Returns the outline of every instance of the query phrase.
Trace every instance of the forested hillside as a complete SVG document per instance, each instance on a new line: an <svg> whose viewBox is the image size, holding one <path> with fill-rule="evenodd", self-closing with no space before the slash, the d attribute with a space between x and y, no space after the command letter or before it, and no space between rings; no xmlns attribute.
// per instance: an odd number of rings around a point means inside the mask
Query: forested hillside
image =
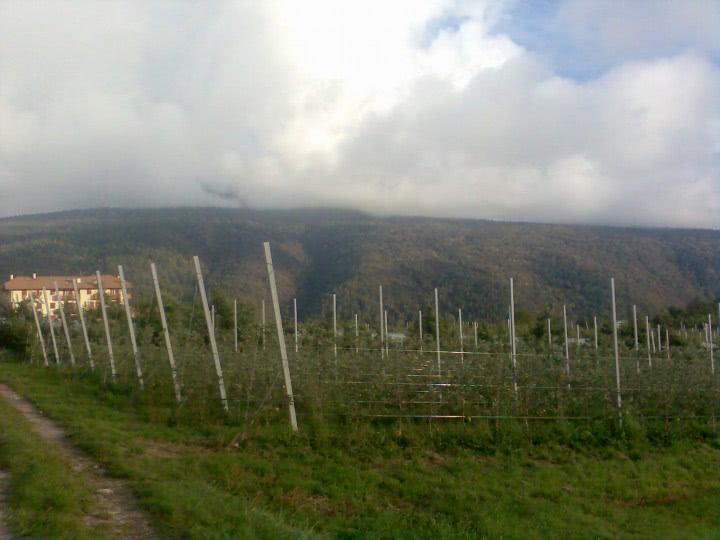
<svg viewBox="0 0 720 540"><path fill-rule="evenodd" d="M620 312L635 303L645 312L654 313L673 305L685 305L694 298L712 299L720 296L720 231L699 230L641 229L508 223L468 220L379 217L346 210L318 209L284 211L186 208L182 209L102 209L0 219L0 276L38 274L113 273L122 264L139 300L152 295L149 261L156 261L165 293L174 300L192 299L195 289L192 255L200 255L208 283L221 285L226 294L256 306L266 289L262 241L271 241L282 300L286 305L297 296L301 318L328 312L330 294L337 293L340 316L349 319L356 311L371 317L377 312L377 285L383 284L385 303L392 318L411 317L431 304L433 287L439 287L442 307L447 313L461 307L470 319L498 318L508 309L508 277L514 277L517 308L534 314L547 309L557 312L564 302L577 318L609 308L609 277L616 279Z"/></svg>

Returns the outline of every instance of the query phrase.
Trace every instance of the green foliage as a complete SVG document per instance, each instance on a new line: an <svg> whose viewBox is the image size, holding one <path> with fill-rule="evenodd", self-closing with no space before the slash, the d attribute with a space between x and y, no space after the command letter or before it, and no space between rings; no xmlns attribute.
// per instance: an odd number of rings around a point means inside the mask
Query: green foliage
<svg viewBox="0 0 720 540"><path fill-rule="evenodd" d="M216 319L216 329L231 330L234 324L234 308L230 300L228 300L223 291L222 288L217 285L210 286L209 297L209 304L214 307Z"/></svg>
<svg viewBox="0 0 720 540"><path fill-rule="evenodd" d="M32 317L30 309L27 303L23 303L18 309L13 309L7 300L0 293L0 351L4 349L19 358L24 358L27 354L29 341L34 335L31 323Z"/></svg>
<svg viewBox="0 0 720 540"><path fill-rule="evenodd" d="M514 275L518 325L532 323L523 317L547 311L556 315L566 303L571 319L586 319L609 312L609 277L615 276L620 319L628 319L629 306L636 303L642 313L657 314L671 305L684 305L689 297L720 298L720 234L716 231L637 229L497 223L483 221L412 218L379 218L354 212L334 210L266 211L197 208L153 210L90 210L0 220L0 275L94 273L96 269L113 273L121 263L133 285L134 302L140 303L153 297L148 261L156 261L164 297L191 302L196 285L191 256L200 255L209 289L219 290L228 302L235 298L255 307L267 288L261 244L271 240L280 296L286 313L293 297L297 297L301 320L321 317L329 295L337 292L340 318L348 321L357 311L365 320L375 320L377 313L377 285L383 284L390 322L416 319L418 310L431 304L433 287L439 288L442 313L453 312L462 307L467 320L496 320L506 316L509 294L507 278ZM718 311L702 307L697 317ZM422 310L430 324L433 310ZM228 325L227 312L219 324ZM697 324L693 314L686 324Z"/></svg>
<svg viewBox="0 0 720 540"><path fill-rule="evenodd" d="M25 357L27 350L27 344L31 334L29 326L21 321L15 320L0 322L0 349L5 349L14 353L20 357Z"/></svg>
<svg viewBox="0 0 720 540"><path fill-rule="evenodd" d="M712 315L713 324L717 324L718 310L720 299L712 301L705 301L698 298L693 298L684 309L676 306L671 306L665 311L658 313L652 320L653 324L661 324L664 326L669 326L680 327L680 324L691 327L702 327L708 320L708 315Z"/></svg>
<svg viewBox="0 0 720 540"><path fill-rule="evenodd" d="M132 481L141 505L151 514L162 537L324 538L329 537L386 538L578 538L712 537L716 534L720 484L716 471L720 450L680 432L682 423L641 430L629 416L624 437L618 434L612 421L549 423L531 436L524 422L479 421L451 423L349 421L343 425L304 417L300 434L290 434L285 423L267 423L238 437L238 426L220 423L169 427L144 418L136 402L116 385L99 387L93 376L78 376L69 370L45 370L28 366L5 366L1 375L65 425L74 441L115 473ZM717 446L717 435L708 441Z"/></svg>
<svg viewBox="0 0 720 540"><path fill-rule="evenodd" d="M234 301L227 297L223 289L218 285L214 285L210 287L209 296L209 303L215 308L216 324L216 329L232 332L235 322L235 306ZM237 304L237 317L238 337L239 341L245 341L252 338L256 333L255 319L252 308L240 300Z"/></svg>

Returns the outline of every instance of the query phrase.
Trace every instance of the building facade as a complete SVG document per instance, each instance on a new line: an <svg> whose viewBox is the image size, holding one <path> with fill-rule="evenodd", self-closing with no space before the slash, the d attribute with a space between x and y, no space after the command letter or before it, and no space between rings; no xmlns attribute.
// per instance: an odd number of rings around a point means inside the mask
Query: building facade
<svg viewBox="0 0 720 540"><path fill-rule="evenodd" d="M11 275L9 280L4 283L3 290L8 294L10 303L16 308L23 302L30 300L31 293L35 300L35 309L44 316L48 315L43 289L45 290L51 318L55 317L61 302L67 306L75 306L78 302L75 296L75 285L77 288L79 297L79 305L85 310L97 308L100 304L98 284L96 275L82 276L39 276L33 273L32 277ZM107 303L116 302L123 305L126 300L123 295L119 277L110 275L101 275L101 281ZM128 297L131 297L131 282L125 281ZM57 282L58 294L54 288Z"/></svg>

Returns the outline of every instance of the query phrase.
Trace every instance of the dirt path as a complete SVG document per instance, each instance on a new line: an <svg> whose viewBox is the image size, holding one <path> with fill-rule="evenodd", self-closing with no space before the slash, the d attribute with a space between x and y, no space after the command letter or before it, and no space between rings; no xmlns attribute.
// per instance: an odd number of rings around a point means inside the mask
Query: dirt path
<svg viewBox="0 0 720 540"><path fill-rule="evenodd" d="M92 460L71 445L64 432L56 423L44 416L28 401L5 385L0 384L0 396L27 418L37 433L45 439L59 445L65 458L69 461L75 473L83 477L94 493L95 497L89 512L85 519L87 525L91 527L99 526L114 537L126 539L150 539L156 537L146 517L139 509L127 482L109 477L103 467ZM0 496L2 493L2 478L0 478ZM0 527L0 540L4 539Z"/></svg>

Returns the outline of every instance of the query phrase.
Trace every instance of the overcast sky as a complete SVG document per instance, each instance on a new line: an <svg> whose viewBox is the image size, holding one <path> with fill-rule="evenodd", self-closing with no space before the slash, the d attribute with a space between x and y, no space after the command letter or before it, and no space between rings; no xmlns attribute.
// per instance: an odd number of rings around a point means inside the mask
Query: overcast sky
<svg viewBox="0 0 720 540"><path fill-rule="evenodd" d="M0 216L104 206L220 205L254 207L341 206L381 213L532 221L720 228L720 0L485 0L301 0L225 1L0 0Z"/></svg>

